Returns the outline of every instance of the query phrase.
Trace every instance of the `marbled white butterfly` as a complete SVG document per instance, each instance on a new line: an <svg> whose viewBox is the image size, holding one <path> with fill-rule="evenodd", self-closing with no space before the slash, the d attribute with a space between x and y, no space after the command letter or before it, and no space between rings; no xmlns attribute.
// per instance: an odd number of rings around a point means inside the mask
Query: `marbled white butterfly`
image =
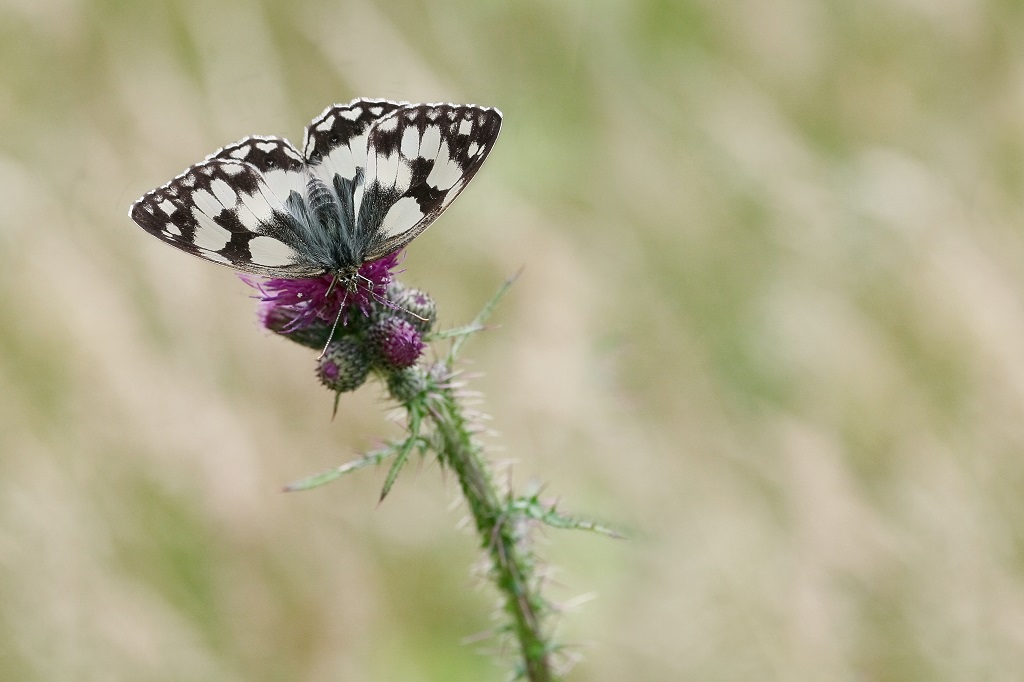
<svg viewBox="0 0 1024 682"><path fill-rule="evenodd" d="M419 104L373 99L356 99L347 104L330 106L306 128L302 154L284 138L253 136L224 147L164 185L143 195L130 209L131 218L152 235L185 252L243 272L277 278L308 278L331 274L342 288L355 291L358 267L404 248L442 213L475 175L498 137L502 116L497 109L473 105Z"/></svg>

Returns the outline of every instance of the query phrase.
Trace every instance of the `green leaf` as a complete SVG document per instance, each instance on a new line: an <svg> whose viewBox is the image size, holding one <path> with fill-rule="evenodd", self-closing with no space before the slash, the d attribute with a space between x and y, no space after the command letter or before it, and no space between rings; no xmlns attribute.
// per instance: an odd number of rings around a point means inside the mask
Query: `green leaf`
<svg viewBox="0 0 1024 682"><path fill-rule="evenodd" d="M398 453L396 458L389 470L384 483L379 500L381 503L390 491L399 473L407 461L415 445L421 441L419 432L422 421L422 413L418 406L412 405L408 407L409 417L409 435L398 447Z"/></svg>

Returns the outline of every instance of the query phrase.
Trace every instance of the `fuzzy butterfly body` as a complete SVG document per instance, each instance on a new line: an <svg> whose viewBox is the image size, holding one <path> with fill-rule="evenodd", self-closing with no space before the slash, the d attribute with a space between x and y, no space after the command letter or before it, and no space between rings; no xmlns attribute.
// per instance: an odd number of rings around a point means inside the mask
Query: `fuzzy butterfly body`
<svg viewBox="0 0 1024 682"><path fill-rule="evenodd" d="M185 252L247 273L277 278L308 278L331 274L347 288L355 288L358 267L400 250L426 229L451 203L481 167L497 137L502 119L499 110L474 105L418 104L358 98L347 104L329 107L307 127L302 153L284 138L253 136L222 148L166 184L143 195L130 209L131 218L150 234Z"/></svg>

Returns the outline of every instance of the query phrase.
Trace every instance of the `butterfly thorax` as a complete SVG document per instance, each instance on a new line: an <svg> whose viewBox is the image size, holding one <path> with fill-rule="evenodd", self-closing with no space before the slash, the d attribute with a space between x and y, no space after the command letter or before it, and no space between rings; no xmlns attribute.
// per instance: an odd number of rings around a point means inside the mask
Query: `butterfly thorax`
<svg viewBox="0 0 1024 682"><path fill-rule="evenodd" d="M302 234L301 242L309 251L304 257L321 265L326 273L334 275L340 287L353 291L357 288L358 269L364 262L370 242L357 227L350 200L345 202L341 197L349 198L350 194L344 192L340 193L312 174L307 181L307 196L304 198L293 192L287 203L289 212L294 220L294 229Z"/></svg>

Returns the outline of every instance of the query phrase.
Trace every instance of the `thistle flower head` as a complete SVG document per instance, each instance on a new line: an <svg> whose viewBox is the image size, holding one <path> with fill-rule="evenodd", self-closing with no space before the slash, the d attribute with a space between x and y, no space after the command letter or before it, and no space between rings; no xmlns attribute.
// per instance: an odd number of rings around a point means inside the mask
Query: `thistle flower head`
<svg viewBox="0 0 1024 682"><path fill-rule="evenodd" d="M398 253L392 253L378 260L364 264L359 268L354 289L336 283L333 274L315 278L293 279L258 279L242 275L241 279L258 291L261 304L258 313L261 325L276 332L287 334L308 328L319 323L332 324L341 312L343 322L347 323L352 310L357 310L365 316L370 315L375 299L383 298L392 279L392 271L398 264Z"/></svg>
<svg viewBox="0 0 1024 682"><path fill-rule="evenodd" d="M304 346L325 350L318 360L317 374L323 384L338 393L353 390L363 383L372 368L385 378L414 366L425 348L423 334L430 329L437 307L428 295L418 290L406 288L392 278L392 270L398 263L397 254L361 266L355 287L333 281L333 276L302 279L278 279L260 280L244 277L245 281L259 291L259 319L262 326ZM351 315L352 310L358 310L363 315ZM334 325L340 314L341 325Z"/></svg>
<svg viewBox="0 0 1024 682"><path fill-rule="evenodd" d="M330 389L339 393L355 390L365 382L371 366L371 357L364 345L356 336L342 336L329 344L325 352L318 360L317 374L323 384Z"/></svg>
<svg viewBox="0 0 1024 682"><path fill-rule="evenodd" d="M409 367L416 363L425 345L419 332L409 321L398 316L388 316L375 322L368 330L367 337L370 345L373 349L381 365L387 370L396 370Z"/></svg>
<svg viewBox="0 0 1024 682"><path fill-rule="evenodd" d="M427 389L428 383L423 371L418 367L410 367L392 372L387 377L386 382L389 394L397 401L404 404L408 404L412 402Z"/></svg>
<svg viewBox="0 0 1024 682"><path fill-rule="evenodd" d="M405 287L402 283L396 280L391 282L387 288L387 299L389 303L387 315L402 317L412 324L421 333L429 332L433 328L437 310L436 303L429 295L418 289Z"/></svg>

